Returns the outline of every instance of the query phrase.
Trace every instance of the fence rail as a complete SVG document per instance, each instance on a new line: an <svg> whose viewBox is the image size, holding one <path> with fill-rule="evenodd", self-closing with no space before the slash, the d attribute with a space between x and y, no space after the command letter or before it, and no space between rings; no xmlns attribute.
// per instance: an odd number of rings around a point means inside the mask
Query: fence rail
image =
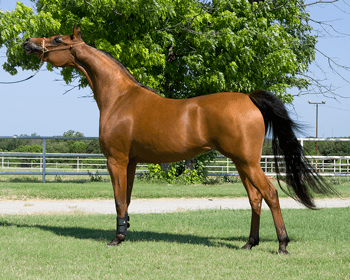
<svg viewBox="0 0 350 280"><path fill-rule="evenodd" d="M315 170L322 176L350 176L350 156L312 156L307 156L307 158ZM206 166L209 175L239 175L234 165L231 160L225 157L219 157L214 161L210 165ZM267 176L277 176L275 166L274 156L262 155L260 164L264 172ZM281 175L285 175L285 168L284 164L281 160L278 164ZM283 157L278 157L281 159Z"/></svg>
<svg viewBox="0 0 350 280"><path fill-rule="evenodd" d="M46 175L87 175L92 174L105 175L109 174L106 167L106 158L101 154L82 154L60 153L46 153L46 139L72 140L83 140L98 139L95 137L16 137L23 139L43 139L43 153L18 153L0 152L0 175L41 175L44 183ZM350 176L350 156L307 156L312 166L323 176ZM229 176L235 176L239 174L231 160L223 156L219 156L206 167L209 175L214 176L220 175ZM263 155L261 159L261 166L267 176L276 176L274 156ZM305 141L350 141L350 139L330 139L300 138L301 144ZM136 174L148 173L148 164L137 164ZM279 168L283 176L284 168L283 160L279 163ZM1 138L14 138L12 137L0 137Z"/></svg>
<svg viewBox="0 0 350 280"><path fill-rule="evenodd" d="M106 160L102 154L48 154L44 155L40 153L33 154L29 153L0 153L0 175L39 175L43 176L43 183L46 175L87 175L92 174L105 175L109 174L106 167ZM329 156L325 157L320 156L316 157L307 157L314 168L323 176L350 176L350 156ZM219 156L206 167L209 175L214 176L234 176L238 175L235 165L227 157ZM261 166L267 176L276 176L274 156L265 156L261 157ZM148 164L138 164L136 172L140 174L148 173ZM283 176L284 168L283 162L279 162L279 168Z"/></svg>
<svg viewBox="0 0 350 280"><path fill-rule="evenodd" d="M39 153L0 153L0 175L44 175L44 173L47 175L87 175L92 174L109 175L107 168L107 161L103 154L71 154L49 153L45 154ZM137 168L137 172L140 173L148 172L148 165L144 164L139 164Z"/></svg>

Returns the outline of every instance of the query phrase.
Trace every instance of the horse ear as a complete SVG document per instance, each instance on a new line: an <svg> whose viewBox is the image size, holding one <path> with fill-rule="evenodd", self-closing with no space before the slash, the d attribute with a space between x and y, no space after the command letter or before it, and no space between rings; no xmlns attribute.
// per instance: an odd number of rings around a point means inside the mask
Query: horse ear
<svg viewBox="0 0 350 280"><path fill-rule="evenodd" d="M73 30L73 39L82 39L81 34L81 32L80 25L78 25L77 29L74 23Z"/></svg>

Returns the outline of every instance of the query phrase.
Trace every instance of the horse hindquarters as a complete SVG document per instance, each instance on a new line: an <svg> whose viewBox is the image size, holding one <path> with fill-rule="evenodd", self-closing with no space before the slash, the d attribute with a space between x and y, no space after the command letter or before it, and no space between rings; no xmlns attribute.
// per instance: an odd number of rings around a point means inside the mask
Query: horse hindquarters
<svg viewBox="0 0 350 280"><path fill-rule="evenodd" d="M241 94L232 95L233 102L227 99L225 103L229 105L224 106L224 115L222 111L215 113L211 112L209 121L212 134L212 138L216 149L226 156L232 159L238 170L248 194L252 210L251 230L248 242L243 248L247 249L251 248L259 243L259 229L262 197L266 201L272 213L273 218L279 242L279 252L288 254L286 247L289 241L285 228L279 203L277 191L273 185L271 184L261 168L260 162L265 133L265 124L263 116L261 112L249 98L247 95Z"/></svg>
<svg viewBox="0 0 350 280"><path fill-rule="evenodd" d="M299 126L291 119L283 103L271 93L264 91L257 91L249 94L249 96L253 102L259 109L263 116L267 130L272 129L272 139L277 177L279 178L279 170L276 156L280 153L284 156L286 171L286 180L288 189L286 191L280 186L283 191L310 209L315 209L315 205L313 199L312 192L327 194L338 194L336 190L324 181L317 173L309 163L303 152L303 148L300 144L294 132L299 130Z"/></svg>

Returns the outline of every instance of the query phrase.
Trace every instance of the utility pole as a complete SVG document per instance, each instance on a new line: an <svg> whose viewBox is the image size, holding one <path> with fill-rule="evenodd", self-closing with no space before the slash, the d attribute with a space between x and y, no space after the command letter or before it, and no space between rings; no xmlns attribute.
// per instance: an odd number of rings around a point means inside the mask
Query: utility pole
<svg viewBox="0 0 350 280"><path fill-rule="evenodd" d="M310 104L315 104L316 106L316 138L318 138L318 105L326 104L325 103L325 102L323 99L322 102L311 102L309 99L308 102ZM316 139L316 155L317 157L318 146L318 142Z"/></svg>

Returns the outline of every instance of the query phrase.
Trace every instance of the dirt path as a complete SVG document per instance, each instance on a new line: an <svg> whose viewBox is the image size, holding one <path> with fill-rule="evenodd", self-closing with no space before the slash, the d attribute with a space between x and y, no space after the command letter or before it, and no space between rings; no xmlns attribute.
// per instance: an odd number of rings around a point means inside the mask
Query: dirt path
<svg viewBox="0 0 350 280"><path fill-rule="evenodd" d="M115 206L113 200L30 200L24 201L0 201L0 214L27 214L49 212L67 212L80 211L90 213L94 213L115 214ZM180 211L206 209L250 209L248 199L218 199L215 198L211 199L147 199L133 200L130 205L129 209L129 213L160 213ZM325 200L316 200L316 205L320 208L339 208L350 207L350 199L327 199ZM280 201L281 208L286 209L301 209L306 207L291 199L282 199ZM263 202L263 209L268 209L267 205Z"/></svg>

